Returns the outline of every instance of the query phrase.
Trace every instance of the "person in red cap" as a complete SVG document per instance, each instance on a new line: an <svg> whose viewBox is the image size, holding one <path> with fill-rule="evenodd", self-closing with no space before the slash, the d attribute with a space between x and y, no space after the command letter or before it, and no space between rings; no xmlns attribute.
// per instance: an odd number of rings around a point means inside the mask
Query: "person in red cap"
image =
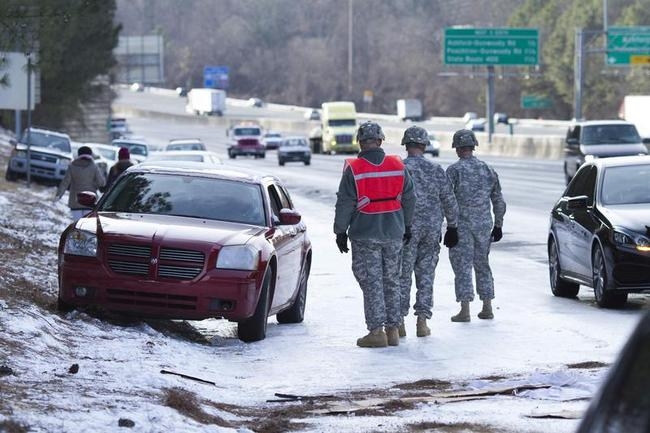
<svg viewBox="0 0 650 433"><path fill-rule="evenodd" d="M107 191L116 179L130 166L134 165L130 158L130 154L129 149L125 147L121 147L118 152L118 162L113 165L109 171L105 190Z"/></svg>

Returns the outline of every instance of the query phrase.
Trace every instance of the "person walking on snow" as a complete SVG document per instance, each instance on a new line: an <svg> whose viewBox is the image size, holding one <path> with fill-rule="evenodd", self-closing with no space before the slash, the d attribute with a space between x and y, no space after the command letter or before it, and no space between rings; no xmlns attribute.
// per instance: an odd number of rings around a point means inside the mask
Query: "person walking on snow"
<svg viewBox="0 0 650 433"><path fill-rule="evenodd" d="M82 217L89 209L78 203L77 196L78 192L89 191L95 193L104 187L106 181L101 169L94 162L91 148L87 146L81 146L78 150L78 157L70 163L64 177L59 185L55 194L54 200L57 201L62 197L66 190L69 190L68 206L70 207L73 221L75 221Z"/></svg>
<svg viewBox="0 0 650 433"><path fill-rule="evenodd" d="M413 183L399 156L385 154L381 146L385 136L379 124L368 121L358 127L357 138L361 151L357 157L346 160L338 189L333 229L336 236L336 243L341 253L348 253L348 235L351 241L352 257L352 271L363 293L364 311L368 334L356 341L359 347L378 347L395 346L399 344L398 327L401 322L399 276L402 242L408 242L415 201Z"/></svg>
<svg viewBox="0 0 650 433"><path fill-rule="evenodd" d="M459 160L448 167L446 173L452 185L459 207L458 237L459 241L457 246L450 248L449 257L455 276L455 287L456 301L461 303L461 311L450 319L454 322L470 322L469 304L474 298L474 289L472 279L472 270L474 270L476 282L476 290L483 303L482 309L477 316L481 319L490 319L494 318L491 301L494 297L494 283L489 261L490 243L499 241L502 237L502 228L506 207L497 173L488 165L474 156L473 152L478 143L473 131L461 128L453 136L452 146L456 151Z"/></svg>
<svg viewBox="0 0 650 433"><path fill-rule="evenodd" d="M416 197L415 210L411 227L412 239L402 247L402 264L400 281L401 289L401 311L403 318L408 315L413 272L415 274L416 294L414 313L417 317L416 326L416 336L421 337L430 335L430 329L427 325L427 320L432 318L433 296L433 287L435 272L439 257L442 221L446 217L447 225L444 242L447 247L454 247L458 241L457 227L458 215L458 205L453 190L444 170L439 164L426 159L424 152L429 143L429 138L426 130L418 126L410 126L404 133L401 144L405 146L408 155L404 163L413 180ZM399 328L400 337L407 335L403 320Z"/></svg>
<svg viewBox="0 0 650 433"><path fill-rule="evenodd" d="M129 149L125 147L121 147L118 152L118 161L111 167L109 171L105 189L108 190L117 178L128 168L134 164L130 159L130 154Z"/></svg>

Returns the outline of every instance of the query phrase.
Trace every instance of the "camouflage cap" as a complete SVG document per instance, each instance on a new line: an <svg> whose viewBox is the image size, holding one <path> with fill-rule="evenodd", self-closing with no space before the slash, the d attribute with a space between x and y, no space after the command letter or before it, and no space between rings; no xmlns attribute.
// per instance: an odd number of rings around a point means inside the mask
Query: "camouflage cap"
<svg viewBox="0 0 650 433"><path fill-rule="evenodd" d="M381 140L385 140L384 134L380 125L375 122L371 121L367 121L360 125L357 131L357 141L360 142L367 140L377 139Z"/></svg>
<svg viewBox="0 0 650 433"><path fill-rule="evenodd" d="M411 126L405 130L401 143L402 145L407 146L410 144L428 146L430 143L428 132L423 128L418 126Z"/></svg>
<svg viewBox="0 0 650 433"><path fill-rule="evenodd" d="M473 147L478 146L478 142L475 135L473 131L466 129L462 129L457 131L456 131L453 137L452 144L452 148Z"/></svg>

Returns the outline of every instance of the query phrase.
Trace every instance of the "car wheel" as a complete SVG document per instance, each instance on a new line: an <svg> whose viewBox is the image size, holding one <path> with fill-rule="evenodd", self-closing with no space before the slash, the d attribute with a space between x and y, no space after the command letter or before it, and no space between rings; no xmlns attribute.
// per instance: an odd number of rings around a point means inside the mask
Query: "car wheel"
<svg viewBox="0 0 650 433"><path fill-rule="evenodd" d="M228 155L230 159L235 159L236 156L232 150L228 150Z"/></svg>
<svg viewBox="0 0 650 433"><path fill-rule="evenodd" d="M603 253L601 248L597 247L594 251L592 257L592 277L594 293L595 298L598 305L603 308L619 308L624 305L627 300L628 293L616 293L609 288L610 284L608 278L606 265Z"/></svg>
<svg viewBox="0 0 650 433"><path fill-rule="evenodd" d="M554 295L560 297L575 298L579 291L579 285L575 283L565 281L560 277L561 273L558 250L555 242L552 238L549 242L548 250L549 264L549 273L551 290Z"/></svg>
<svg viewBox="0 0 650 433"><path fill-rule="evenodd" d="M284 166L285 165L285 161L282 159L281 158L278 162L280 166Z"/></svg>
<svg viewBox="0 0 650 433"><path fill-rule="evenodd" d="M308 160L304 160L304 165L310 165L310 159L306 159Z"/></svg>
<svg viewBox="0 0 650 433"><path fill-rule="evenodd" d="M260 158L265 158L265 153L262 153L260 156Z"/></svg>
<svg viewBox="0 0 650 433"><path fill-rule="evenodd" d="M5 175L5 179L12 182L17 180L18 176L16 172L7 167L6 173Z"/></svg>
<svg viewBox="0 0 650 433"><path fill-rule="evenodd" d="M277 321L282 324L289 323L301 323L304 319L304 314L306 302L307 287L310 269L310 263L307 262L301 276L300 284L297 296L292 305L287 309L277 314Z"/></svg>
<svg viewBox="0 0 650 433"><path fill-rule="evenodd" d="M270 295L269 290L272 272L270 269L267 269L263 280L259 298L255 312L250 318L238 323L238 338L245 342L253 342L261 340L265 338L270 300Z"/></svg>

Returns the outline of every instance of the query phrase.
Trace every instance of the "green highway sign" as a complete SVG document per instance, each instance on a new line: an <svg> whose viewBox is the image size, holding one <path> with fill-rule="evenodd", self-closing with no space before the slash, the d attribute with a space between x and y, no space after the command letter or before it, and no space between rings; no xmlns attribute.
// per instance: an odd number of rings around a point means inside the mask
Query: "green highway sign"
<svg viewBox="0 0 650 433"><path fill-rule="evenodd" d="M550 108L554 105L552 99L544 95L521 95L521 108L526 109L543 109Z"/></svg>
<svg viewBox="0 0 650 433"><path fill-rule="evenodd" d="M539 64L539 33L537 29L529 28L446 28L444 38L444 65L462 65L466 66L479 65L517 66L530 66Z"/></svg>
<svg viewBox="0 0 650 433"><path fill-rule="evenodd" d="M649 63L648 59L650 55L650 26L638 26L636 27L609 27L608 31L607 46L608 51L606 59L608 65L614 65L647 64Z"/></svg>

